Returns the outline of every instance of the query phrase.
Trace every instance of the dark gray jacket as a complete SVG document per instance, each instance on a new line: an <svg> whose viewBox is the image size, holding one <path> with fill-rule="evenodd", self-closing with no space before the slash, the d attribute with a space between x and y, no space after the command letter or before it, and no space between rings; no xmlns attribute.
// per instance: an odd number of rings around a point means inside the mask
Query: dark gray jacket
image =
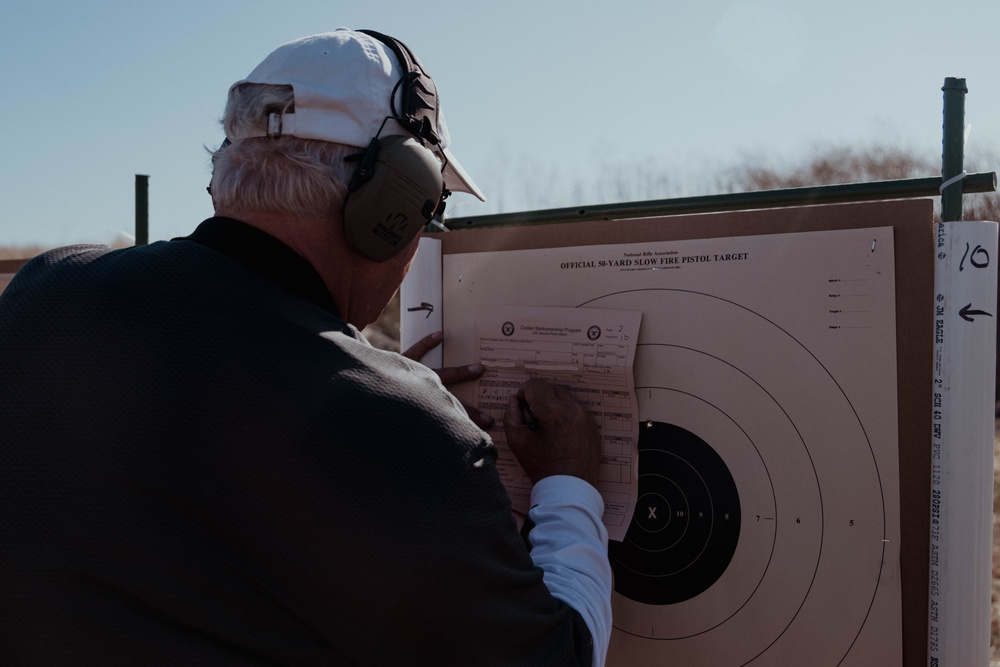
<svg viewBox="0 0 1000 667"><path fill-rule="evenodd" d="M308 264L276 240L237 221L218 218L205 221L191 237L114 251L102 246L74 246L45 253L25 266L0 298L0 664L554 665L590 663L590 635L579 614L550 595L518 534L496 468L494 447L429 370L398 355L376 350L337 315L319 277Z"/></svg>

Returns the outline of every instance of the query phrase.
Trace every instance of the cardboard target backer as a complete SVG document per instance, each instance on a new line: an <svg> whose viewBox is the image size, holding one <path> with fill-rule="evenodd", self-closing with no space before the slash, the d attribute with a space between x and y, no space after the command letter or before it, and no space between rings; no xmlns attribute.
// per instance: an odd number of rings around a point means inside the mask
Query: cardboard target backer
<svg viewBox="0 0 1000 667"><path fill-rule="evenodd" d="M615 573L614 632L607 664L783 665L807 662L817 665L923 664L926 660L928 456L926 430L930 391L930 321L933 261L932 206L929 199L664 218L466 231L441 235L445 367L476 361L475 314L494 305L554 306L642 311L642 320L633 370L640 414L638 499L625 540L611 543L610 558Z"/></svg>

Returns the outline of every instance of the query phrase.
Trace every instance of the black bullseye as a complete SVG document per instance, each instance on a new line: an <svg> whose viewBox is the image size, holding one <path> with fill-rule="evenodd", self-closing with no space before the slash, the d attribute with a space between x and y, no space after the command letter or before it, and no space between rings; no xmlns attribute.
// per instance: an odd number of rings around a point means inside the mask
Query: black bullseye
<svg viewBox="0 0 1000 667"><path fill-rule="evenodd" d="M642 603L661 605L679 603L697 596L712 586L726 570L736 550L740 529L740 503L736 484L723 459L703 440L683 428L670 424L654 422L641 428L639 440L639 495L632 521L623 542L610 542L610 556L615 575L615 590L623 596Z"/></svg>

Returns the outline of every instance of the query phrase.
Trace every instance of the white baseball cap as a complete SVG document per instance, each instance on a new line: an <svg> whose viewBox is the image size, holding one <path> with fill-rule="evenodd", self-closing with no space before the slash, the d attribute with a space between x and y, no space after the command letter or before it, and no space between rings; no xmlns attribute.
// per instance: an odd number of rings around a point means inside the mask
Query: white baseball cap
<svg viewBox="0 0 1000 667"><path fill-rule="evenodd" d="M231 90L244 83L286 85L293 87L294 111L272 115L266 131L241 126L228 139L233 142L252 137L288 135L366 148L381 129L383 135L414 135L392 117L397 117L392 108L402 108L400 82L407 73L389 46L370 34L345 28L334 31L298 39L278 47L244 79L233 84ZM450 136L434 89L432 102L437 108L427 116L437 125L431 129L438 142L425 144L442 158L446 165L443 174L445 186L452 192L465 192L485 201L483 194L449 150ZM416 65L429 81L429 76L413 56Z"/></svg>

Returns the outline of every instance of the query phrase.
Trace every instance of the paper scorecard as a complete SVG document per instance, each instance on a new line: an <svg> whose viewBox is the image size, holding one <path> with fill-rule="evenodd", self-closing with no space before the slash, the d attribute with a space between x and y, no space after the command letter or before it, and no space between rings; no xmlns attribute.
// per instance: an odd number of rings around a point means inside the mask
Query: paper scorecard
<svg viewBox="0 0 1000 667"><path fill-rule="evenodd" d="M558 307L495 306L478 314L476 328L480 362L487 369L474 388L478 410L494 417L497 425L489 432L498 449L498 470L516 511L528 512L532 484L508 447L502 425L502 417L510 396L529 378L538 377L567 388L594 418L600 428L602 439L602 462L597 487L604 499L605 511L603 519L612 540L622 540L630 523L638 491L638 446L639 420L632 369L642 312L619 310Z"/></svg>

